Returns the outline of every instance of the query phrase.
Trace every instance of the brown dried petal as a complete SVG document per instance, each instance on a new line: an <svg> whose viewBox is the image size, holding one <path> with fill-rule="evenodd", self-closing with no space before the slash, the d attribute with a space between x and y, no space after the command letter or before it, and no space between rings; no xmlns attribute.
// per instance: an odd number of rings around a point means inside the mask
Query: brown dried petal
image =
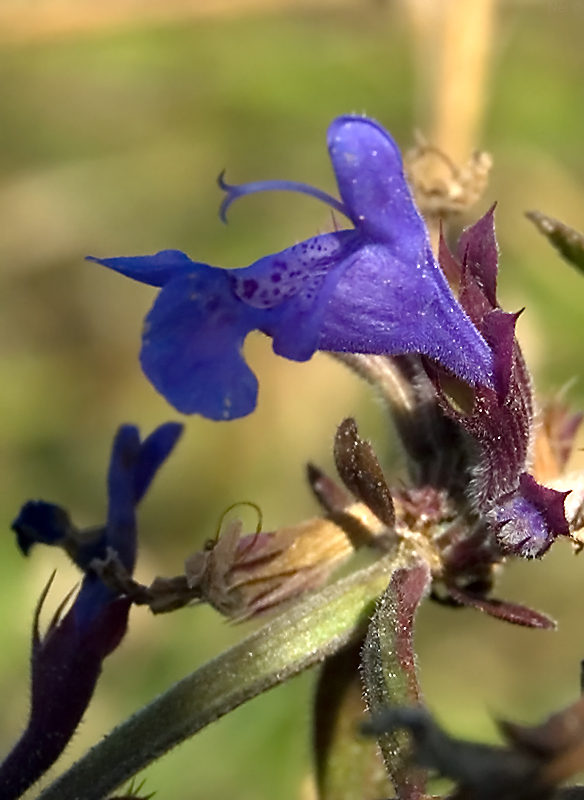
<svg viewBox="0 0 584 800"><path fill-rule="evenodd" d="M208 602L225 615L240 619L266 612L306 591L318 588L326 581L332 570L354 552L353 545L345 532L331 521L317 518L293 526L279 529L273 532L260 532L241 536L241 523L234 521L219 539L206 549L190 556L185 563L185 573L191 590L196 591L202 602Z"/></svg>
<svg viewBox="0 0 584 800"><path fill-rule="evenodd" d="M540 424L536 430L533 471L537 480L543 483L552 481L561 476L573 452L576 435L584 418L584 414L573 411L558 397L546 405L542 410L540 416Z"/></svg>
<svg viewBox="0 0 584 800"><path fill-rule="evenodd" d="M429 215L443 217L464 211L474 204L482 195L488 183L488 177L492 163L492 157L486 152L474 152L468 162L461 166L454 164L446 154L438 148L426 142L422 136L418 133L416 146L404 153L404 165L408 182L412 189L418 209L425 217Z"/></svg>

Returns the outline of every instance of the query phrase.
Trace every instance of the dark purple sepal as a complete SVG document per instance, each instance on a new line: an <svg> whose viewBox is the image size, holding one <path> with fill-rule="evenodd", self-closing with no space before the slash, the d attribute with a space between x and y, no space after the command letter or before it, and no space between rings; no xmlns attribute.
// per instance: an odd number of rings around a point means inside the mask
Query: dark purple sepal
<svg viewBox="0 0 584 800"><path fill-rule="evenodd" d="M517 358L515 332L517 321L523 310L515 313L505 312L496 307L486 315L483 322L483 334L493 350L494 356L494 375L497 394L502 403L509 397L514 366Z"/></svg>
<svg viewBox="0 0 584 800"><path fill-rule="evenodd" d="M443 409L452 417L459 422L476 443L473 469L472 499L480 511L485 510L502 496L511 493L517 488L519 476L524 471L528 452L533 414L531 392L531 381L515 337L517 315L505 313L498 307L495 294L497 249L493 226L493 209L463 234L458 253L462 261L460 303L486 338L493 354L496 391L480 386L476 388L472 413L465 413L452 405L438 386ZM446 244L442 249L442 258L446 257Z"/></svg>
<svg viewBox="0 0 584 800"><path fill-rule="evenodd" d="M445 238L441 226L440 233L438 255L438 260L440 267L451 287L455 290L459 288L462 276L462 270L461 265L458 260L454 257L449 248Z"/></svg>
<svg viewBox="0 0 584 800"><path fill-rule="evenodd" d="M469 270L475 280L479 285L487 301L493 308L497 306L496 290L497 286L498 258L498 246L495 234L494 219L495 204L486 214L473 225L464 231L460 238L457 251L458 257L463 267Z"/></svg>
<svg viewBox="0 0 584 800"><path fill-rule="evenodd" d="M469 466L472 479L468 496L471 504L491 529L504 553L530 557L543 556L558 535L568 535L568 526L563 507L565 495L541 486L526 471L533 426L533 407L531 379L515 336L515 327L519 314L504 313L498 305L496 294L498 248L494 231L493 208L473 226L463 233L457 251L460 268L460 302L487 342L493 354L495 390L482 386L476 386L471 414L452 403L440 383L440 375L434 370L434 381L443 410L460 424L470 437ZM446 263L450 274L456 276L458 262L442 241L440 251L441 262Z"/></svg>
<svg viewBox="0 0 584 800"><path fill-rule="evenodd" d="M519 393L509 396L504 404L500 403L496 391L480 388L476 392L473 413L469 415L459 413L450 406L448 410L473 439L475 452L471 459L471 469L473 477L470 487L470 498L479 512L486 512L503 497L517 490L519 475L524 471L528 453L531 424L531 408L527 407L523 395Z"/></svg>
<svg viewBox="0 0 584 800"><path fill-rule="evenodd" d="M528 473L524 473L520 477L519 485L522 496L532 504L546 519L551 529L558 535L569 536L569 525L565 515L564 501L571 491L558 491L540 484Z"/></svg>
<svg viewBox="0 0 584 800"><path fill-rule="evenodd" d="M35 615L33 628L31 670L31 703L28 725L21 738L0 766L0 796L5 800L16 800L47 771L62 753L77 727L93 695L102 667L103 659L118 646L126 631L130 600L113 597L95 614L89 627L83 627L78 617L77 602L83 591L84 586L69 610L63 617L59 608L46 633L41 639L38 625L41 608L51 583L52 578L41 596Z"/></svg>

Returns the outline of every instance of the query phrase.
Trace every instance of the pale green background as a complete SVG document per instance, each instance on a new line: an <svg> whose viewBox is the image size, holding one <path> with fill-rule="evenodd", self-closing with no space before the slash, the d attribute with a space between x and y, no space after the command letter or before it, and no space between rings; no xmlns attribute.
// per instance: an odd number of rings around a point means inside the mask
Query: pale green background
<svg viewBox="0 0 584 800"><path fill-rule="evenodd" d="M6 750L25 724L30 626L35 601L54 566L60 574L46 606L53 608L77 578L60 554L38 548L27 562L17 553L9 526L23 500L40 497L67 505L80 526L103 520L105 471L112 434L119 422L136 421L146 433L162 421L178 418L141 375L137 359L141 322L155 292L83 260L84 255L133 255L174 247L215 265L238 266L315 233L329 223L327 210L306 197L261 195L233 207L228 228L217 219L220 194L214 179L224 167L231 181L290 177L335 190L325 147L326 124L336 115L357 110L380 119L404 146L411 144L414 121L412 49L403 17L395 3L353 2L340 9L288 10L172 20L162 24L137 22L73 32L36 30L0 40L0 390L1 548L0 750ZM504 3L495 44L490 104L482 146L493 152L495 164L488 194L472 217L498 199L497 224L501 249L501 298L510 311L526 306L519 332L543 395L576 378L570 397L584 403L582 321L584 280L559 259L522 214L535 207L584 229L584 9L573 3ZM352 413L391 467L396 463L380 409L366 388L323 355L304 366L275 358L267 340L251 336L246 349L262 383L258 410L251 418L225 425L189 418L184 440L143 504L139 578L180 572L183 557L215 533L221 512L235 500L253 500L263 508L267 530L317 512L303 479L303 465L309 458L331 469L330 446L336 424ZM576 696L580 660L584 655L584 563L562 542L544 562L511 565L499 593L534 605L560 619L560 633L524 631L469 612L430 607L422 611L418 640L423 684L430 704L453 732L474 737L495 737L491 714L531 720ZM259 800L296 798L309 761L309 721L313 676L305 676L234 713L147 771L146 789L171 800ZM127 714L245 633L207 609L190 609L162 618L135 610L128 640L108 661L96 698L63 761L68 763Z"/></svg>

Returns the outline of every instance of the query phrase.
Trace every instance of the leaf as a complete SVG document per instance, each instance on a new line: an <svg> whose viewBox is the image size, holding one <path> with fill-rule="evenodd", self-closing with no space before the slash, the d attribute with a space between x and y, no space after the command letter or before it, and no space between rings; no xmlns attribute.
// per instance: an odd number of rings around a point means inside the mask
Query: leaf
<svg viewBox="0 0 584 800"><path fill-rule="evenodd" d="M368 707L373 717L389 707L420 705L421 693L417 678L413 639L414 618L419 605L428 592L431 584L431 576L428 564L420 560L412 560L411 564L397 568L393 574L388 588L379 602L368 632L363 653L363 672ZM378 741L390 776L399 800L409 800L424 794L425 774L410 764L410 738L402 731L393 731L380 736Z"/></svg>
<svg viewBox="0 0 584 800"><path fill-rule="evenodd" d="M322 666L317 685L314 720L314 744L318 792L319 800L378 800L391 795L391 786L376 740L361 736L360 729L367 716L367 711L363 695L363 687L359 669L364 637L360 637L326 660Z"/></svg>
<svg viewBox="0 0 584 800"><path fill-rule="evenodd" d="M233 709L333 654L353 638L373 611L373 604L385 588L394 567L392 557L386 557L311 596L176 684L115 729L42 793L38 800L102 800L110 792L174 747Z"/></svg>
<svg viewBox="0 0 584 800"><path fill-rule="evenodd" d="M584 274L584 235L563 223L538 211L530 211L525 214L535 225L540 232L545 235L553 246L557 249L561 256Z"/></svg>

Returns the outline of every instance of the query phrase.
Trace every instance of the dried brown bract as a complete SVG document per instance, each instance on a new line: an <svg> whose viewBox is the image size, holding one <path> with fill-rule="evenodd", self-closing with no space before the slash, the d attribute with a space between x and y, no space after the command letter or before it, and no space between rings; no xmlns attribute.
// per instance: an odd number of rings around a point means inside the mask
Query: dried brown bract
<svg viewBox="0 0 584 800"><path fill-rule="evenodd" d="M456 214L464 212L480 199L487 185L493 158L487 152L475 152L465 166L457 166L443 151L427 142L421 134L417 133L415 146L404 154L404 165L408 181L420 212L425 216L444 218Z"/></svg>
<svg viewBox="0 0 584 800"><path fill-rule="evenodd" d="M206 543L202 550L197 551L186 558L184 574L170 578L158 577L148 586L138 583L125 570L113 552L105 560L93 562L92 566L106 584L138 605L148 605L153 613L166 613L196 603L208 603L225 616L239 620L257 616L283 605L307 591L316 589L324 584L333 570L354 552L353 544L345 532L330 520L317 518L270 532L259 531L244 535L241 520L234 520L228 524L223 535Z"/></svg>

